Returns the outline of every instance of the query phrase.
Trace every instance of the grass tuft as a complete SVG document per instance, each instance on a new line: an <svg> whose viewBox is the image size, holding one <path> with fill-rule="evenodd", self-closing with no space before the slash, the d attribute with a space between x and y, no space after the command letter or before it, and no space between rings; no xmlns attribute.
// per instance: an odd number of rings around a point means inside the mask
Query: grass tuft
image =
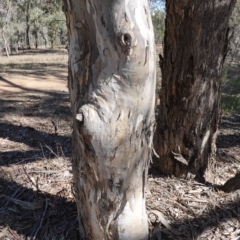
<svg viewBox="0 0 240 240"><path fill-rule="evenodd" d="M224 114L231 114L237 110L240 109L240 96L232 95L222 94L221 99L221 107L223 111Z"/></svg>

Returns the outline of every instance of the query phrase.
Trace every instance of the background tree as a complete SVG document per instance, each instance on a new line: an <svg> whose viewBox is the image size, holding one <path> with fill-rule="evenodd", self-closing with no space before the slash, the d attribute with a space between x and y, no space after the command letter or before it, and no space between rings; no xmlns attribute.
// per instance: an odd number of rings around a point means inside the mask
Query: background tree
<svg viewBox="0 0 240 240"><path fill-rule="evenodd" d="M30 14L31 9L34 5L34 1L36 0L25 0L21 1L17 0L14 0L18 7L18 11L20 11L22 15L25 19L25 34L26 44L26 48L29 49L31 48L30 43L30 20L31 12Z"/></svg>
<svg viewBox="0 0 240 240"><path fill-rule="evenodd" d="M148 239L148 223L145 206L145 195L144 191L149 162L151 158L152 148L152 139L154 119L155 85L155 45L150 13L147 0L134 0L130 1L114 0L99 1L95 0L87 1L72 0L65 2L65 9L69 38L69 85L71 104L73 116L73 171L79 219L81 239L143 240Z"/></svg>
<svg viewBox="0 0 240 240"><path fill-rule="evenodd" d="M31 9L31 16L30 20L31 24L31 32L34 37L34 42L35 48L38 48L39 42L39 34L42 24L43 26L44 20L44 12L37 6Z"/></svg>
<svg viewBox="0 0 240 240"><path fill-rule="evenodd" d="M240 1L238 0L237 0L232 14L230 20L231 40L228 48L229 50L228 54L232 57L230 58L232 58L238 54L239 54L240 38Z"/></svg>
<svg viewBox="0 0 240 240"><path fill-rule="evenodd" d="M0 25L1 35L5 48L6 53L9 58L10 47L9 49L9 37L7 36L9 32L12 15L13 10L12 9L12 5L10 1L8 0L3 0L0 4Z"/></svg>
<svg viewBox="0 0 240 240"><path fill-rule="evenodd" d="M5 38L11 47L11 49L17 50L20 46L25 48L29 48L34 45L36 48L40 45L45 45L46 48L49 42L52 48L56 46L63 45L67 45L67 35L65 17L62 11L62 0L40 0L42 1L34 0L8 0L8 2L11 6L11 18L9 19L8 26L5 30ZM5 0L1 3L1 14L5 14L7 10L6 3L4 6ZM4 42L1 37L0 46L4 47ZM7 19L1 15L0 18L5 21Z"/></svg>
<svg viewBox="0 0 240 240"><path fill-rule="evenodd" d="M49 15L47 19L46 20L48 28L47 32L48 34L48 38L50 42L51 48L54 48L57 44L66 44L66 23L64 19L63 18L62 12L58 11L55 11L53 15Z"/></svg>
<svg viewBox="0 0 240 240"><path fill-rule="evenodd" d="M159 9L152 12L152 18L154 29L155 39L155 43L160 44L162 43L164 37L165 25L165 11Z"/></svg>
<svg viewBox="0 0 240 240"><path fill-rule="evenodd" d="M185 177L190 174L196 175L202 180L206 169L214 158L216 149L215 145L217 130L219 122L220 82L222 68L227 52L227 48L229 41L229 30L228 23L235 1L229 0L219 1L205 1L197 0L184 2L180 1L166 0L166 29L164 41L164 57L161 62L162 78L162 88L160 94L160 109L158 113L157 126L157 130L155 136L155 149L161 159L154 158L154 167L165 173L181 177Z"/></svg>
<svg viewBox="0 0 240 240"><path fill-rule="evenodd" d="M163 0L149 0L150 7L151 11L152 19L154 30L155 39L155 43L160 44L162 43L164 35L165 25L165 1Z"/></svg>
<svg viewBox="0 0 240 240"><path fill-rule="evenodd" d="M52 1L46 0L44 5L43 10L45 14L45 26L47 26L47 33L48 39L52 48L58 44L66 44L66 34L67 36L65 17L62 12L62 0L56 0Z"/></svg>

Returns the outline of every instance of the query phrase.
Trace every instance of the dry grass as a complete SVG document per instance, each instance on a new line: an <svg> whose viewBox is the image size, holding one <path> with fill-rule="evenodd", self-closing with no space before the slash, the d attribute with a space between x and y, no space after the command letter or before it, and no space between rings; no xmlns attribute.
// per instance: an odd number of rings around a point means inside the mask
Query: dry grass
<svg viewBox="0 0 240 240"><path fill-rule="evenodd" d="M46 86L39 90L38 85L30 90L26 88L17 93L2 95L0 99L0 239L47 239L67 239L71 240L79 239L76 206L72 189L71 158L71 116L67 90L62 90L57 83L53 89L49 89L50 80L56 78L56 72L61 76L66 74L67 69L66 65L67 59L66 52L59 51L59 54L54 52L37 53L31 52L24 56L15 56L10 59L1 58L0 68L5 70L4 78L8 80L17 79L31 75L32 81L43 74L42 67L49 80ZM193 181L181 180L164 176L148 175L148 189L146 190L147 206L149 213L149 228L156 239L166 240L170 239L193 240L235 240L240 239L240 191L226 194L215 190L214 184L222 184L240 170L240 113L224 117L220 130L220 134L217 143L219 148L218 153L219 160L216 165L216 169L213 175L215 181L208 185L203 185ZM32 65L28 72L24 71L25 64ZM159 210L165 217L161 216L158 212ZM172 225L166 224L166 220Z"/></svg>

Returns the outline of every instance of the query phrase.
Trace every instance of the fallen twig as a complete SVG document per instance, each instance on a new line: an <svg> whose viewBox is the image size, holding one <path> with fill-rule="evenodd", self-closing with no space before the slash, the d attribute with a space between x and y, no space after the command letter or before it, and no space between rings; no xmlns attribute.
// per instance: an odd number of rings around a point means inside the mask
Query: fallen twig
<svg viewBox="0 0 240 240"><path fill-rule="evenodd" d="M169 224L168 219L167 221L165 217L160 211L156 210L149 210L148 213L152 213L157 216L159 221L170 231L176 235L179 235L182 234L173 227Z"/></svg>
<svg viewBox="0 0 240 240"><path fill-rule="evenodd" d="M35 233L33 237L33 240L35 240L40 229L42 227L43 221L45 217L46 212L48 205L48 200L46 197L46 200L44 212L42 216L40 224Z"/></svg>
<svg viewBox="0 0 240 240"><path fill-rule="evenodd" d="M38 180L36 181L31 178L27 172L24 166L22 166L23 168L23 170L25 174L30 182L36 189L38 191L39 191Z"/></svg>

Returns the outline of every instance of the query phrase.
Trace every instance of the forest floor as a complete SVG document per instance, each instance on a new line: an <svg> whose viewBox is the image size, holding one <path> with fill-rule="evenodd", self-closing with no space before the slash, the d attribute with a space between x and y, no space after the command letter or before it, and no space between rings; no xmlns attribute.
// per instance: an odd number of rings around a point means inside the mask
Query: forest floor
<svg viewBox="0 0 240 240"><path fill-rule="evenodd" d="M63 239L75 240L79 238L76 206L72 189L71 152L71 116L67 85L67 52L63 50L48 51L42 50L36 51L32 50L27 52L12 56L8 59L0 56L0 239L34 239L38 240ZM172 239L193 240L240 240L240 191L225 193L221 191L215 191L212 185L204 185L192 180L186 180L163 176L148 175L148 186L146 191L150 230L158 236L154 239L168 240ZM240 109L234 112L223 116L217 141L218 151L218 158L212 184L222 184L240 170ZM232 69L232 74L240 68L240 63L236 62ZM166 218L170 225L166 224Z"/></svg>

